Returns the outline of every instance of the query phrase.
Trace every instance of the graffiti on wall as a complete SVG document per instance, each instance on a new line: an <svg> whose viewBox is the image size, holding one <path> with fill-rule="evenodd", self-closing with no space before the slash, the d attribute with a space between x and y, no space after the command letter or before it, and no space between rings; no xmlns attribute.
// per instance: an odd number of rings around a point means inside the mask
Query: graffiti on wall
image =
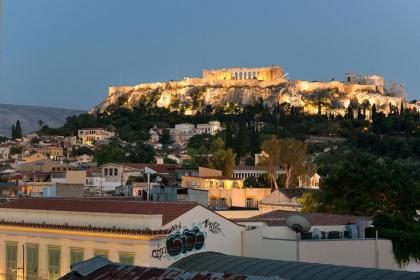
<svg viewBox="0 0 420 280"><path fill-rule="evenodd" d="M173 257L181 254L185 254L194 250L197 251L201 250L203 248L205 241L205 236L203 232L197 227L193 227L192 229L185 229L181 232L182 231L177 231L169 235L166 240L166 246L168 255Z"/></svg>
<svg viewBox="0 0 420 280"><path fill-rule="evenodd" d="M154 258L160 260L167 257L167 251L166 247L162 247L158 244L157 248L153 249L152 254L152 258Z"/></svg>
<svg viewBox="0 0 420 280"><path fill-rule="evenodd" d="M180 221L178 224L176 224L172 225L169 229L169 233L170 233L181 230L182 229L182 225Z"/></svg>
<svg viewBox="0 0 420 280"><path fill-rule="evenodd" d="M170 227L168 231L168 234L162 245L160 244L152 250L152 254L151 257L158 260L175 258L179 258L188 253L202 250L206 245L207 234L220 235L225 236L220 223L216 221L211 221L210 219L206 219L202 222L197 224L194 223L191 227L182 226L181 223L175 224Z"/></svg>
<svg viewBox="0 0 420 280"><path fill-rule="evenodd" d="M206 230L207 228L209 232L216 235L221 234L223 237L224 235L224 234L222 230L221 225L219 222L215 221L211 221L208 219L207 219L203 221L204 227Z"/></svg>

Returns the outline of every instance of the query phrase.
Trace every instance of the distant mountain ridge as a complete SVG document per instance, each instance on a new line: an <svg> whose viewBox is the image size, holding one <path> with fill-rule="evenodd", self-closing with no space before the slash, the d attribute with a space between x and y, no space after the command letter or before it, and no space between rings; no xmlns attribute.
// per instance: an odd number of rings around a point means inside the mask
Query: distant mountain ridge
<svg viewBox="0 0 420 280"><path fill-rule="evenodd" d="M0 104L0 135L5 135L10 136L12 125L16 123L17 120L20 120L22 129L24 133L27 133L35 131L39 129L38 121L42 120L44 124L52 128L59 127L64 124L65 120L68 116L77 115L87 112L81 110L36 106L5 104Z"/></svg>

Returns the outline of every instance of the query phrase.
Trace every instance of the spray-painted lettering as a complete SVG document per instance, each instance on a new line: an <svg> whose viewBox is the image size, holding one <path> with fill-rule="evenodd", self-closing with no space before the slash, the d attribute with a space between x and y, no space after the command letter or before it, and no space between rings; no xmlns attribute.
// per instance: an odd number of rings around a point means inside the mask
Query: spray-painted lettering
<svg viewBox="0 0 420 280"><path fill-rule="evenodd" d="M153 249L152 254L152 258L154 258L160 260L167 257L167 251L166 247L160 247L158 243L158 247L155 249Z"/></svg>
<svg viewBox="0 0 420 280"><path fill-rule="evenodd" d="M203 221L204 227L206 230L207 228L209 232L216 235L221 234L222 236L226 236L224 234L220 223L216 221L211 221L208 219L207 219Z"/></svg>

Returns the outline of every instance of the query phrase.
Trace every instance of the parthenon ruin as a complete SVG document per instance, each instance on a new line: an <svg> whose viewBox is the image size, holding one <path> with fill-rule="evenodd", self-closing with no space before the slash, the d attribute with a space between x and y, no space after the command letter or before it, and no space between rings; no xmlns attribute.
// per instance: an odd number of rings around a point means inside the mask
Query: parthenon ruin
<svg viewBox="0 0 420 280"><path fill-rule="evenodd" d="M282 68L278 65L274 65L269 67L255 68L227 68L221 69L203 70L202 73L203 79L212 80L250 80L267 81L271 81L286 80L284 72Z"/></svg>

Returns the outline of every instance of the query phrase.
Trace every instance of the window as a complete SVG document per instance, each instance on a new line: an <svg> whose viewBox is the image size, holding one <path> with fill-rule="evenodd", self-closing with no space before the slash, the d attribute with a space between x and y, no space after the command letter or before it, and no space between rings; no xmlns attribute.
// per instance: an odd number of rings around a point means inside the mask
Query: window
<svg viewBox="0 0 420 280"><path fill-rule="evenodd" d="M70 251L70 265L72 265L79 262L83 261L84 257L84 249L82 248L71 248Z"/></svg>
<svg viewBox="0 0 420 280"><path fill-rule="evenodd" d="M59 247L52 246L48 246L48 279L53 280L57 280L60 276L60 254L61 252Z"/></svg>
<svg viewBox="0 0 420 280"><path fill-rule="evenodd" d="M134 263L134 253L124 252L120 252L119 257L119 263L126 265L133 265Z"/></svg>
<svg viewBox="0 0 420 280"><path fill-rule="evenodd" d="M257 200L254 199L256 198L248 197L246 200L246 207L251 208L258 208L258 204Z"/></svg>
<svg viewBox="0 0 420 280"><path fill-rule="evenodd" d="M39 246L36 244L27 244L26 251L26 271L27 279L38 279L38 270Z"/></svg>
<svg viewBox="0 0 420 280"><path fill-rule="evenodd" d="M94 257L99 256L109 259L108 258L109 251L107 250L94 250Z"/></svg>
<svg viewBox="0 0 420 280"><path fill-rule="evenodd" d="M117 176L118 174L118 169L114 168L114 176Z"/></svg>
<svg viewBox="0 0 420 280"><path fill-rule="evenodd" d="M14 280L16 279L17 261L17 243L13 242L7 242L6 245L6 279L9 280Z"/></svg>
<svg viewBox="0 0 420 280"><path fill-rule="evenodd" d="M104 176L108 176L108 170L106 167L104 170Z"/></svg>

